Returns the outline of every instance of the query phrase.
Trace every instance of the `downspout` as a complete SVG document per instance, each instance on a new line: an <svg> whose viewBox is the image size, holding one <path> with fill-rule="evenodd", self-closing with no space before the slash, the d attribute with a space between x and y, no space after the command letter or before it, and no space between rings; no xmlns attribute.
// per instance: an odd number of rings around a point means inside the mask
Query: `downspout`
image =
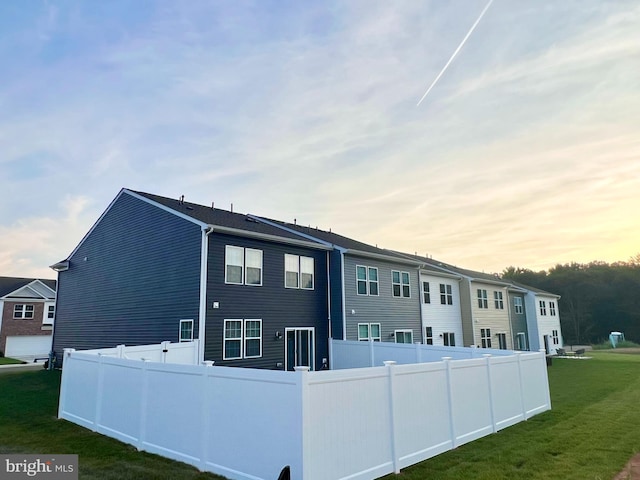
<svg viewBox="0 0 640 480"><path fill-rule="evenodd" d="M473 346L474 344L477 348L478 347L478 343L476 341L476 337L475 320L473 312L473 305L472 284L471 279L468 279L470 299L470 303L469 305L470 311L470 315L472 336Z"/></svg>
<svg viewBox="0 0 640 480"><path fill-rule="evenodd" d="M505 295L507 306L509 325L511 336L512 342L512 346L511 350L515 350L516 342L516 340L514 334L515 332L513 326L513 316L511 310L511 304L509 300L509 295L508 288L510 287L504 287L505 289Z"/></svg>
<svg viewBox="0 0 640 480"><path fill-rule="evenodd" d="M332 339L332 326L331 303L331 292L330 269L330 251L326 251L326 260L327 282L327 296L328 318L328 333L329 341L333 340Z"/></svg>
<svg viewBox="0 0 640 480"><path fill-rule="evenodd" d="M346 315L346 291L345 287L344 256L344 251L340 249L341 261L341 278L342 300L342 316L343 320L342 324L343 330L343 340L347 340L347 333L346 322L347 324Z"/></svg>
<svg viewBox="0 0 640 480"><path fill-rule="evenodd" d="M198 356L200 363L204 362L205 342L207 295L207 288L208 242L208 237L212 230L212 226L202 226L202 237L200 270L200 296L198 320L198 338L199 342L198 349L199 349Z"/></svg>

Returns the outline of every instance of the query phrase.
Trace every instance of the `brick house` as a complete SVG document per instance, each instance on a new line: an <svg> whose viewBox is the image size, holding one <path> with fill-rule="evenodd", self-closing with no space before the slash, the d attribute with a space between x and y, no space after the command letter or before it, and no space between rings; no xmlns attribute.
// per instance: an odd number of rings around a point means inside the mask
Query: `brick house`
<svg viewBox="0 0 640 480"><path fill-rule="evenodd" d="M0 352L9 357L31 357L42 358L47 357L51 348L53 325L55 314L56 280L8 277L0 277L0 310L3 314L0 318Z"/></svg>

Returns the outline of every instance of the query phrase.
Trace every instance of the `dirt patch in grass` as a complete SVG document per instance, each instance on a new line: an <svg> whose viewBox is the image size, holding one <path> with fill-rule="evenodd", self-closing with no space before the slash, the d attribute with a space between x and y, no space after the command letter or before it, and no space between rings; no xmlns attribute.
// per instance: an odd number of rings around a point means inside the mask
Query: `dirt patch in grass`
<svg viewBox="0 0 640 480"><path fill-rule="evenodd" d="M629 354L640 355L640 347L638 348L620 348L608 350L608 352L612 353Z"/></svg>
<svg viewBox="0 0 640 480"><path fill-rule="evenodd" d="M640 452L632 457L622 471L613 478L613 480L640 480Z"/></svg>

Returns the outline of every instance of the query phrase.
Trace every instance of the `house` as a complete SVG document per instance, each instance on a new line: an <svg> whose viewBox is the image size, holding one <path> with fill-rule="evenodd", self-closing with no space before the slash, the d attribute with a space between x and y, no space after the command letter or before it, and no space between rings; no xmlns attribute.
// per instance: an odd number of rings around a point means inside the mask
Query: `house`
<svg viewBox="0 0 640 480"><path fill-rule="evenodd" d="M525 300L529 292L525 287L513 284L508 287L507 296L512 328L514 349L523 351L530 350L529 343L529 329L527 319L527 311L525 307Z"/></svg>
<svg viewBox="0 0 640 480"><path fill-rule="evenodd" d="M405 343L424 343L424 336L421 319L420 302L421 295L418 269L423 263L392 251L381 249L329 231L255 216L258 221L311 241L320 243L331 249L329 266L330 294L331 336L335 339Z"/></svg>
<svg viewBox="0 0 640 480"><path fill-rule="evenodd" d="M530 345L530 350L538 350L544 348L547 354L555 354L557 349L564 347L564 342L562 336L558 306L558 302L561 297L543 290L528 286L522 285L527 291L525 298L525 308L528 321L528 329Z"/></svg>
<svg viewBox="0 0 640 480"><path fill-rule="evenodd" d="M52 351L59 363L64 348L87 349L112 347L118 344L137 345L200 339L200 360L213 360L215 364L273 369L291 369L301 364L316 370L325 367L328 361L329 315L329 283L328 268L331 247L257 221L250 216L196 204L123 188L74 250L66 259L52 266L58 273L58 303Z"/></svg>
<svg viewBox="0 0 640 480"><path fill-rule="evenodd" d="M56 284L55 280L29 278L0 277L0 342L0 352L9 357L42 358L47 358L51 348L52 332L55 314L56 290Z"/></svg>
<svg viewBox="0 0 640 480"><path fill-rule="evenodd" d="M464 346L475 345L482 348L514 349L513 332L507 299L510 283L503 280L498 276L461 268L432 259L425 259L428 265L438 270L460 277L460 304Z"/></svg>

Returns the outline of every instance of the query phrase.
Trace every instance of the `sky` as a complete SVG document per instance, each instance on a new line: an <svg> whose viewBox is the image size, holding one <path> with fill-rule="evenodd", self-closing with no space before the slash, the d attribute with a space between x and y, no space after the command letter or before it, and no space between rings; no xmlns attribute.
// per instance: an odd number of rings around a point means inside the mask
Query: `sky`
<svg viewBox="0 0 640 480"><path fill-rule="evenodd" d="M635 0L495 0L452 63L421 104L417 104L485 7L487 0L359 1L153 1L5 0L0 7L0 275L56 278L49 265L66 258L123 187L223 208L331 230L379 247L432 256L444 262L479 271L498 272L511 265L540 271L558 263L626 260L640 252L640 4Z"/></svg>

